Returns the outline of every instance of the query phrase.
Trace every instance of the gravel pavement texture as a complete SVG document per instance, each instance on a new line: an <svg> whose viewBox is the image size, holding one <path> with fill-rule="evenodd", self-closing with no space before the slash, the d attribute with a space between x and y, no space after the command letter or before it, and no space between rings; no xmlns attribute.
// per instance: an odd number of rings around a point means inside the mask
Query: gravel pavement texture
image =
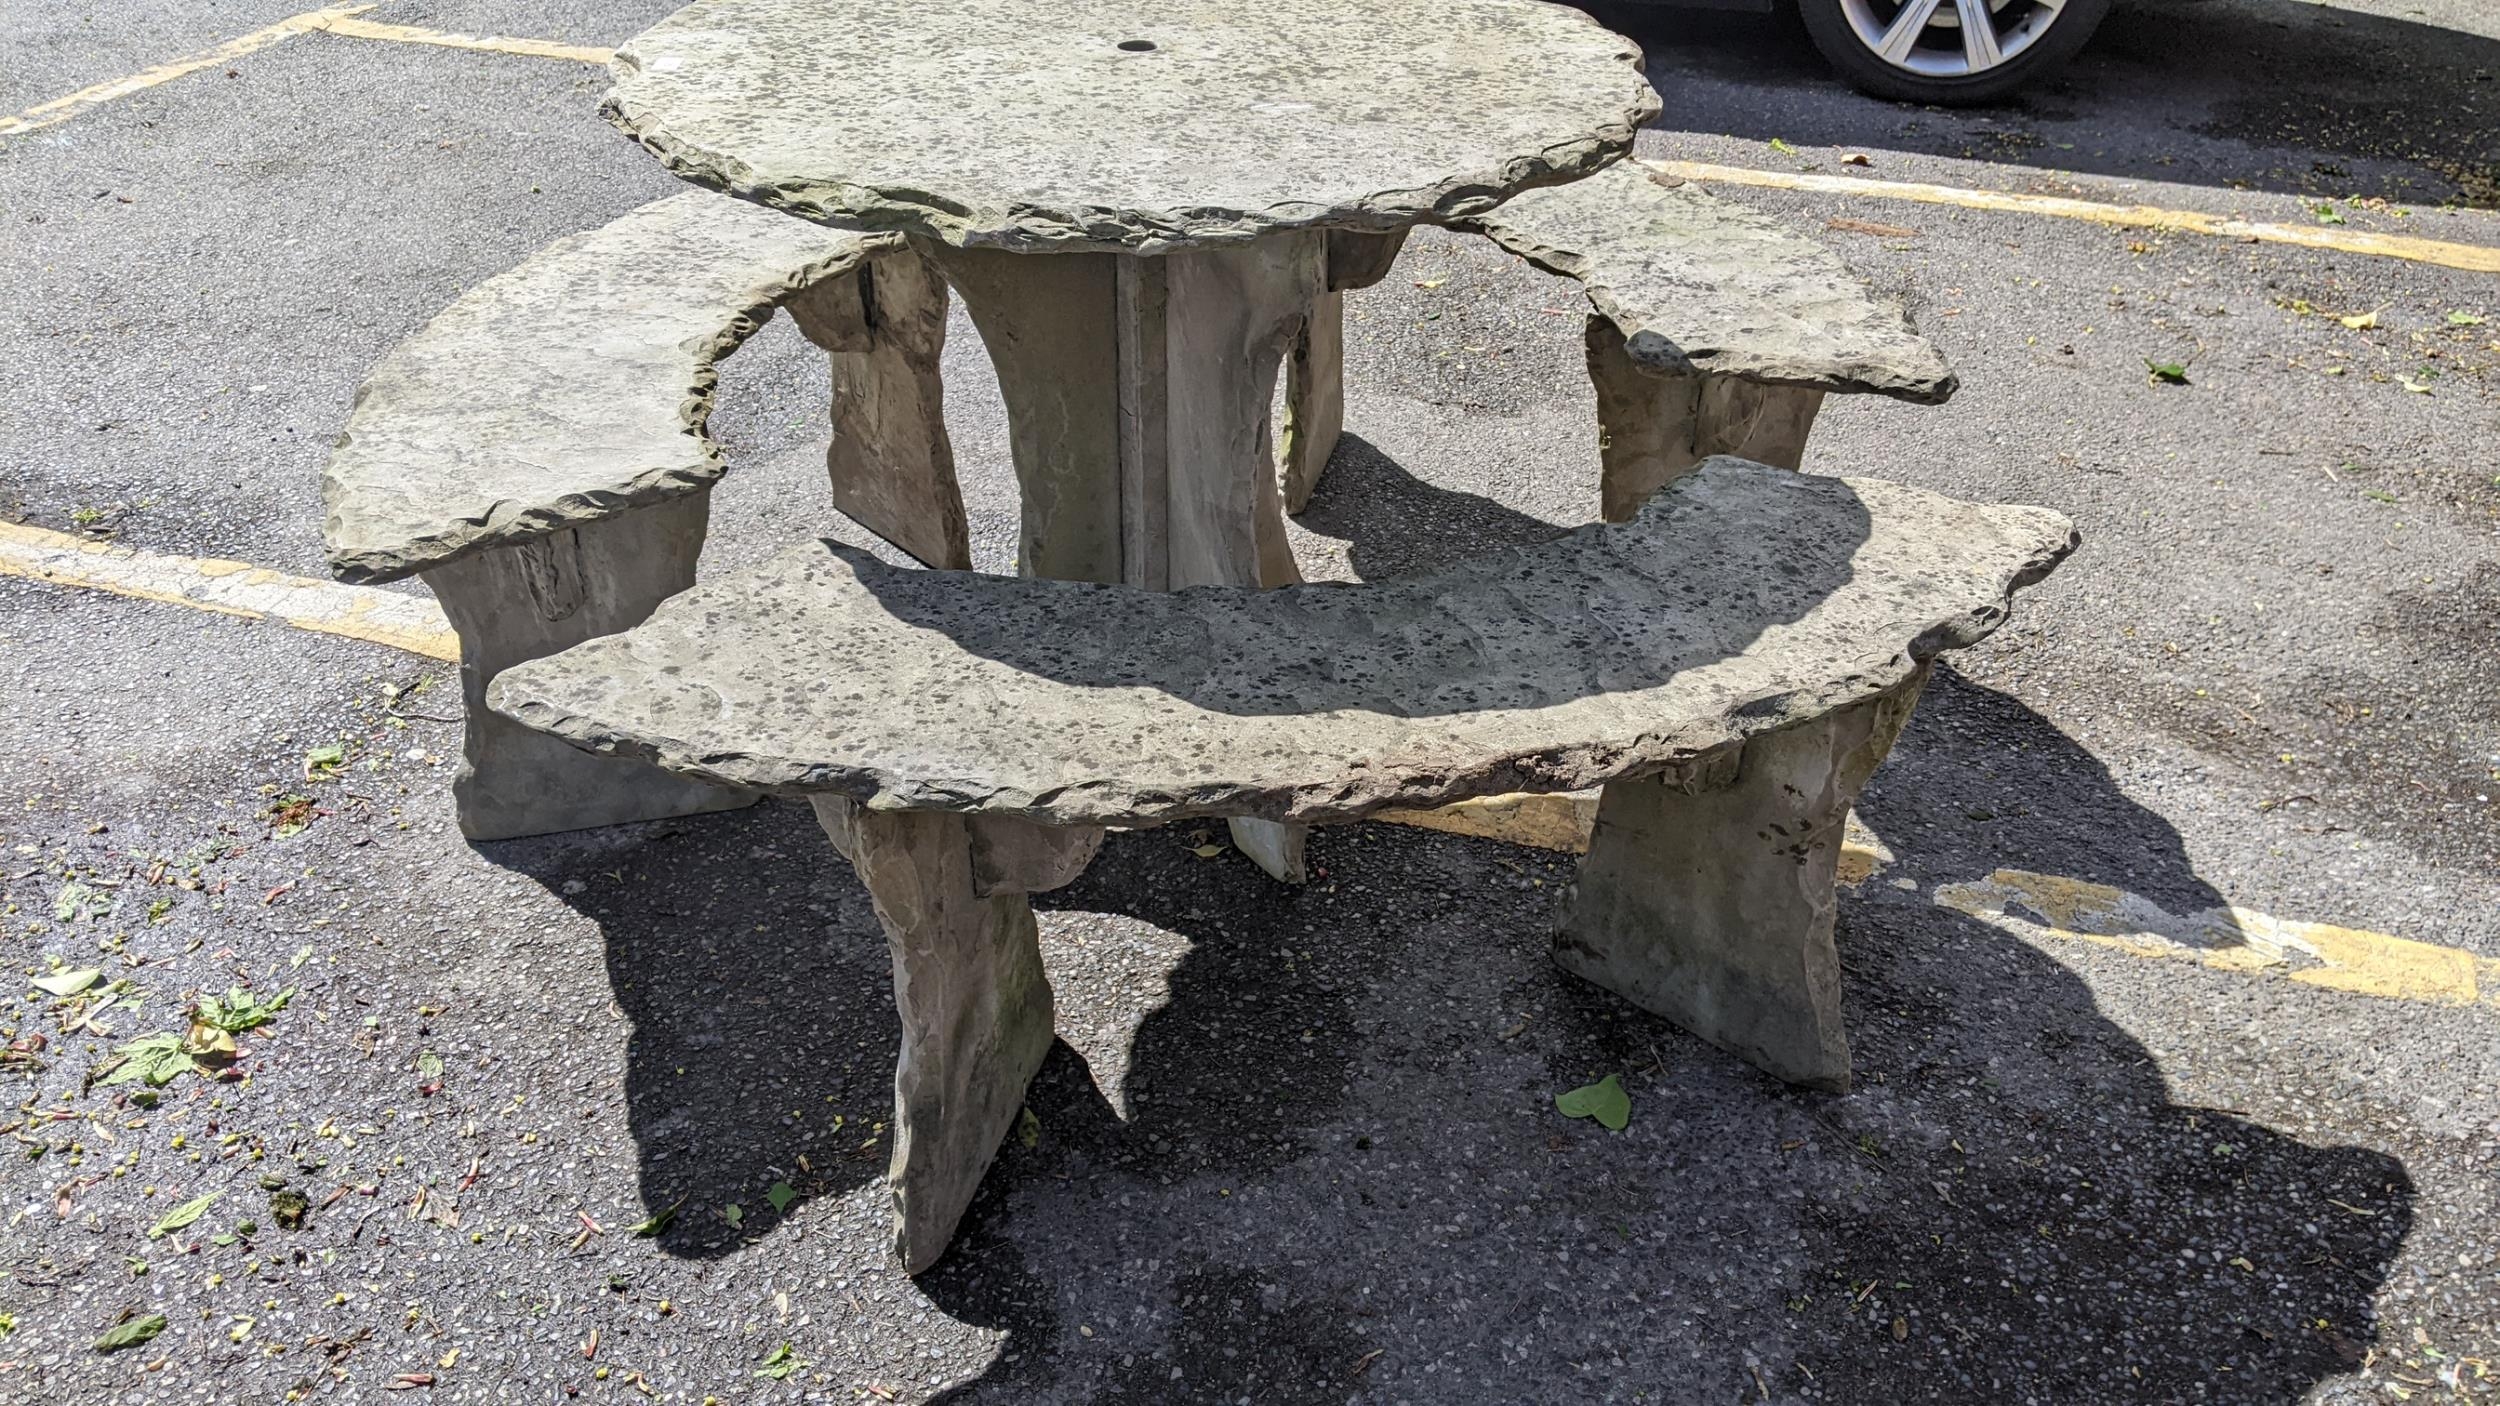
<svg viewBox="0 0 2500 1406"><path fill-rule="evenodd" d="M2483 1401L2500 1389L2500 1007L2385 998L2011 932L1940 904L1936 890L2012 868L2116 887L2176 915L2233 905L2500 957L2500 284L2422 264L1977 211L1730 187L1899 297L1963 377L1945 407L1834 397L1805 466L2069 514L2086 544L1985 646L1954 656L1858 810L1893 859L1842 901L1839 934L1859 1088L1845 1098L1793 1091L1550 965L1568 857L1387 825L1317 831L1308 888L1278 888L1204 826L1115 835L1082 881L1037 902L1061 1037L949 1258L914 1282L890 1262L882 1178L896 1032L884 946L863 893L801 805L471 847L449 815L458 690L441 665L346 639L0 577L0 952L20 972L98 967L118 998L0 993L0 1401L66 1406L314 1400L789 1402ZM461 290L676 186L595 112L605 75L578 63L307 35L0 143L0 519L320 575L320 467L366 371ZM1951 114L1859 99L1774 20L1609 11L1643 45L1666 106L1641 154L2137 201L2500 245L2500 24L2485 5L2133 0L2071 71L2011 107ZM1593 519L1597 462L1576 292L1479 239L1421 231L1384 284L1349 297L1349 437L1294 536L1306 575L1347 580L1432 568ZM823 505L823 360L777 320L725 364L714 427L730 456L703 570L713 576L818 532L865 540ZM264 26L283 6L62 1L0 21L0 105L13 110ZM944 370L978 561L1008 566L1016 512L997 388L959 311ZM293 993L215 1077L97 1083L110 1054L233 988ZM611 45L670 6L385 0L368 19ZM1554 1095L1613 1073L1633 1098L1624 1132L1560 1117Z"/></svg>

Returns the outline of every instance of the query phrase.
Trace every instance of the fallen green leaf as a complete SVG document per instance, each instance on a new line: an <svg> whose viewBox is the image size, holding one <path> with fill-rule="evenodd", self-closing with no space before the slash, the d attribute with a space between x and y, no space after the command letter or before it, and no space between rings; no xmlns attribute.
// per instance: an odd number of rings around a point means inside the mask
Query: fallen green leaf
<svg viewBox="0 0 2500 1406"><path fill-rule="evenodd" d="M2189 384L2186 364L2177 362L2158 362L2147 358L2144 362L2152 379L2157 382L2171 384Z"/></svg>
<svg viewBox="0 0 2500 1406"><path fill-rule="evenodd" d="M182 1074L198 1068L192 1054L184 1048L184 1036L161 1031L124 1044L115 1051L120 1063L98 1083L106 1086L135 1081L161 1087Z"/></svg>
<svg viewBox="0 0 2500 1406"><path fill-rule="evenodd" d="M2460 310L2453 310L2446 315L2446 320L2449 325L2464 327L2484 325L2488 321L2485 317Z"/></svg>
<svg viewBox="0 0 2500 1406"><path fill-rule="evenodd" d="M724 1219L734 1228L742 1227L744 1213L742 1206L736 1203L730 1203L722 1212Z"/></svg>
<svg viewBox="0 0 2500 1406"><path fill-rule="evenodd" d="M1029 1150L1037 1147L1041 1132L1040 1119L1027 1107L1020 1110L1016 1131L1020 1145Z"/></svg>
<svg viewBox="0 0 2500 1406"><path fill-rule="evenodd" d="M223 1192L210 1192L180 1205L168 1213L147 1232L149 1239L158 1239L194 1223L222 1196Z"/></svg>
<svg viewBox="0 0 2500 1406"><path fill-rule="evenodd" d="M1224 852L1224 846L1209 843L1195 846L1191 851L1194 855L1203 859L1216 857Z"/></svg>
<svg viewBox="0 0 2500 1406"><path fill-rule="evenodd" d="M100 1353L111 1353L149 1342L164 1330L168 1321L163 1314L151 1314L124 1322L107 1331L94 1343L94 1350Z"/></svg>
<svg viewBox="0 0 2500 1406"><path fill-rule="evenodd" d="M1772 150L1785 154L1795 154L1796 148L1779 137L1773 137L1768 143Z"/></svg>
<svg viewBox="0 0 2500 1406"><path fill-rule="evenodd" d="M2345 217L2330 204L2322 204L2313 208L2318 223L2332 225L2341 225L2347 222Z"/></svg>
<svg viewBox="0 0 2500 1406"><path fill-rule="evenodd" d="M1610 1074L1597 1083L1580 1087L1557 1096L1555 1102L1559 1112L1571 1118L1591 1118L1610 1130L1620 1131L1628 1126L1631 1103L1628 1095L1621 1086L1619 1076Z"/></svg>
<svg viewBox="0 0 2500 1406"><path fill-rule="evenodd" d="M677 1207L672 1205L658 1211L630 1229L630 1233L640 1238L653 1238L662 1234L672 1222L677 1212Z"/></svg>
<svg viewBox="0 0 2500 1406"><path fill-rule="evenodd" d="M266 1002L260 1001L254 993L242 987L230 987L225 997L205 996L198 1002L197 1017L199 1022L229 1034L242 1033L267 1024L291 1002L298 988L288 987Z"/></svg>
<svg viewBox="0 0 2500 1406"><path fill-rule="evenodd" d="M797 1356L792 1344L786 1341L764 1358L756 1377L774 1380L785 1380L810 1365L808 1361Z"/></svg>
<svg viewBox="0 0 2500 1406"><path fill-rule="evenodd" d="M67 923L104 915L112 908L112 901L110 897L77 880L68 880L56 893L54 912L56 921Z"/></svg>
<svg viewBox="0 0 2500 1406"><path fill-rule="evenodd" d="M31 979L31 985L56 997L68 997L80 993L96 982L102 976L99 969L74 969L59 971L50 976Z"/></svg>
<svg viewBox="0 0 2500 1406"><path fill-rule="evenodd" d="M786 1181L776 1181L767 1191L766 1198L776 1214L782 1213L799 1196Z"/></svg>

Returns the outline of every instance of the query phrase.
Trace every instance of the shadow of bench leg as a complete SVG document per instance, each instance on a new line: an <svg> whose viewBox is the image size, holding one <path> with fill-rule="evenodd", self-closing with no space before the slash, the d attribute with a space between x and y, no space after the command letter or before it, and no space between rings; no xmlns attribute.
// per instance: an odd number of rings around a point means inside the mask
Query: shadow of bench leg
<svg viewBox="0 0 2500 1406"><path fill-rule="evenodd" d="M896 1254L908 1273L917 1274L940 1259L1023 1103L1025 1091L1054 1041L1053 999L1038 949L1036 921L1025 894L1072 880L1100 844L1101 830L1059 830L1015 820L928 812L876 812L821 796L813 803L827 834L858 872L889 940L902 1040L896 1075L896 1110L889 1174Z"/></svg>
<svg viewBox="0 0 2500 1406"><path fill-rule="evenodd" d="M1850 803L1888 751L1916 702L1924 671L1899 689L1805 725L1759 736L1745 744L1731 783L1692 795L1654 781L1612 782L1602 796L1592 843L1554 947L1556 963L1789 1082L1844 1092L1851 1077L1834 934L1837 865Z"/></svg>
<svg viewBox="0 0 2500 1406"><path fill-rule="evenodd" d="M1731 454L1780 468L1797 469L1824 392L1815 389L1764 385L1729 377L1679 376L1640 366L1630 358L1620 331L1605 317L1591 316L1585 328L1585 349L1598 408L1601 450L1601 516L1606 522L1627 522L1650 496L1712 455Z"/></svg>
<svg viewBox="0 0 2500 1406"><path fill-rule="evenodd" d="M827 465L835 507L929 567L964 570L971 568L968 526L943 415L940 363L946 332L948 292L942 276L909 248L876 258L851 273L812 286L790 300L786 308L805 337L829 354L832 367L832 429Z"/></svg>
<svg viewBox="0 0 2500 1406"><path fill-rule="evenodd" d="M665 599L691 586L708 522L708 494L699 492L511 547L480 552L423 573L459 638L466 718L462 762L452 784L458 823L469 840L497 840L742 807L757 796L680 778L638 761L593 755L492 712L483 701L487 685L502 669L638 625Z"/></svg>

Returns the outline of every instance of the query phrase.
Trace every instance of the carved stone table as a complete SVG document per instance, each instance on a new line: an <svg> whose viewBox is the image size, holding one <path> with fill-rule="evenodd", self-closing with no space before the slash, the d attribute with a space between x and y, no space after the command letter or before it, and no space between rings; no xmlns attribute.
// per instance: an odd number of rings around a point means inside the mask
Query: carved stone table
<svg viewBox="0 0 2500 1406"><path fill-rule="evenodd" d="M604 112L683 178L842 228L903 233L964 300L1000 375L1023 502L1019 568L1027 575L1153 586L1288 584L1298 579L1287 544L1268 427L1279 364L1339 265L1373 264L1414 225L1479 214L1524 189L1576 180L1620 158L1656 105L1633 46L1575 10L1535 0L1061 0L1042 5L973 0L699 0L620 48ZM1279 877L1300 877L1299 834L1252 820L1235 825L1236 842Z"/></svg>

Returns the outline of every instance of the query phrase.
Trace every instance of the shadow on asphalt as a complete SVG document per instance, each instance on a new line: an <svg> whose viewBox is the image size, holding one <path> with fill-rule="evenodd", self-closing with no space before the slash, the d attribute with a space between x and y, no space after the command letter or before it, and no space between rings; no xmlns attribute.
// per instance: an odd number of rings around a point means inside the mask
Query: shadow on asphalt
<svg viewBox="0 0 2500 1406"><path fill-rule="evenodd" d="M2337 198L2364 195L2410 203L2500 207L2500 42L2438 25L2289 0L2122 0L2088 46L2067 68L1998 108L1953 112L1862 97L1833 78L1799 28L1771 17L1718 14L1635 4L1597 6L1599 16L1642 44L1665 105L1658 127L1812 145L1894 150L2032 165L2051 172L2202 183L2213 179L2180 160L2181 136L2216 142L2211 157L2235 163L2222 176L2253 189ZM2326 154L2284 163L2284 148Z"/></svg>
<svg viewBox="0 0 2500 1406"><path fill-rule="evenodd" d="M1346 542L1349 563L1357 578L1369 581L1456 566L1492 548L1550 540L1566 530L1476 493L1441 488L1418 477L1363 436L1350 431L1343 434L1310 501L1294 521L1309 532Z"/></svg>
<svg viewBox="0 0 2500 1406"><path fill-rule="evenodd" d="M1840 938L1861 1091L1841 1099L1789 1089L1549 965L1543 947L1564 886L1558 858L1393 826L1315 834L1319 883L1284 891L1232 857L1207 863L1160 831L1114 835L1089 874L1036 906L1056 914L1125 914L1188 943L1129 1048L1123 1121L1074 1050L1056 1045L1029 1097L1045 1136L1004 1149L946 1259L917 1282L938 1309L1006 1336L989 1371L939 1399L980 1401L1333 1399L1362 1394L1373 1350L1439 1353L1455 1378L1372 1377L1392 1397L1430 1386L1436 1400L1512 1399L1500 1382L1546 1309L1597 1336L1656 1338L1661 1298L1719 1321L1690 1350L1729 1360L1752 1344L1719 1336L1732 1321L1784 1345L1762 1364L1774 1392L1907 1401L2003 1391L2059 1399L2286 1400L2355 1365L2377 1335L2370 1304L2412 1220L2413 1184L2399 1161L2361 1148L2307 1145L2228 1111L2174 1103L2149 1050L2100 1014L2085 984L2038 950L1875 879L1843 905ZM524 868L555 891L623 864L655 880L572 902L605 932L616 999L633 1022L625 1087L649 1210L785 1178L803 1199L872 1185L887 1149L862 1130L887 1115L895 1034L883 941L864 895L799 805L651 825L635 847ZM2115 884L2173 905L2218 903L2163 820L2127 800L2096 761L2017 701L1940 671L1917 718L1861 808L1924 887L2010 863ZM1591 1069L1627 1070L1652 1139L1580 1137L1542 1104ZM1071 1335L1069 1319L1145 1294L1161 1350L1116 1358ZM1444 1292L1362 1293L1367 1276L1398 1285L1514 1280L1502 1319L1457 1334ZM688 1214L661 1237L669 1253L701 1260L785 1231L761 1205L740 1229ZM1209 1183L1287 1188L1291 1214L1242 1226L1210 1210ZM1052 956L1065 1030L1113 988ZM1271 1239L1315 1234L1354 1259L1275 1252ZM1579 1298L1576 1276L1641 1286Z"/></svg>

